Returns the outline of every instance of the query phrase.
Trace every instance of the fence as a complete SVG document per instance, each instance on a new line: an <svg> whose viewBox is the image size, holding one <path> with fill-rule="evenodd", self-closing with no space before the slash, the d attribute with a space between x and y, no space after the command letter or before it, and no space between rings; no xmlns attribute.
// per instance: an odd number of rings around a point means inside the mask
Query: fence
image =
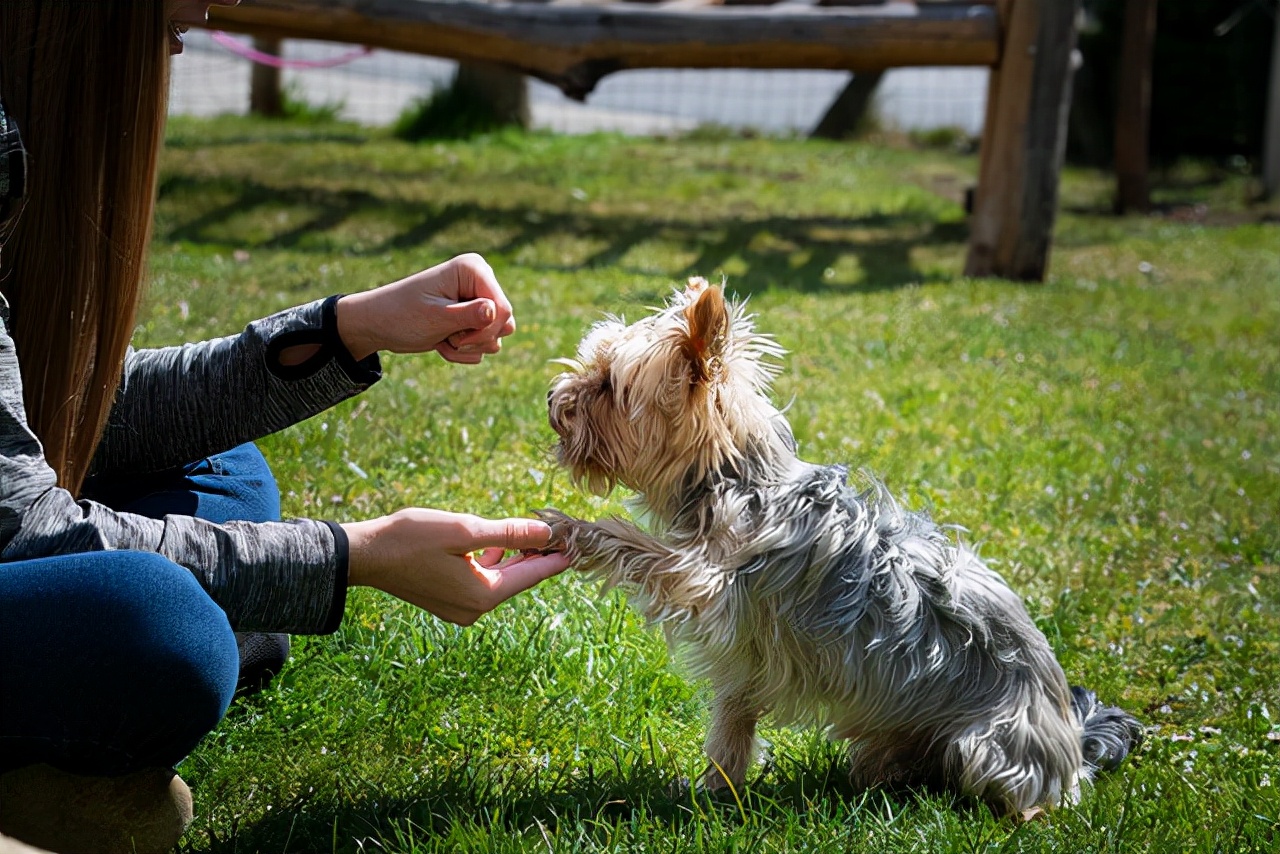
<svg viewBox="0 0 1280 854"><path fill-rule="evenodd" d="M611 131L641 135L664 134L710 125L775 134L807 134L850 78L849 72L818 70L671 69L622 72L604 79L582 104L548 84L531 80L530 96L534 126L560 133ZM296 96L312 104L338 106L342 118L374 126L387 125L413 103L450 84L457 62L377 49L365 57L335 68L285 70L285 84ZM904 131L956 128L974 138L981 132L989 73L986 68L897 68L886 73L878 86L874 110L882 125ZM174 62L171 107L175 114L210 116L248 112L250 63L215 43L207 32L195 30L187 34L184 55ZM281 54L288 60L325 61L350 53L350 45L287 39Z"/></svg>
<svg viewBox="0 0 1280 854"><path fill-rule="evenodd" d="M973 194L967 273L1042 280L1047 266L1066 131L1079 0L763 0L669 0L665 2L601 2L597 0L480 3L439 0L248 0L237 7L213 7L211 25L275 40L298 37L368 45L502 67L552 83L569 96L582 100L606 77L626 70L664 68L828 69L875 73L899 67L960 65L991 68L983 127L978 186Z"/></svg>

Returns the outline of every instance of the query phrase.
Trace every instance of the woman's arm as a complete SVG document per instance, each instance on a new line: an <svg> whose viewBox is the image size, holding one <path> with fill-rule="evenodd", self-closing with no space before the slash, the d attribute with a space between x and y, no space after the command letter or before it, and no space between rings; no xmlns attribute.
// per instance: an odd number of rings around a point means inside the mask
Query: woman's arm
<svg viewBox="0 0 1280 854"><path fill-rule="evenodd" d="M158 519L117 512L95 502L79 501L60 487L24 417L19 366L0 303L0 573L5 562L113 549L155 552L189 569L237 629L313 633L333 632L341 621L348 586L363 585L379 588L450 621L466 625L515 594L565 569L568 561L560 554L517 555L503 561L505 549L541 549L549 543L550 528L539 520L486 518L411 508L382 518L340 525L309 520L274 523L229 522L220 525L188 516L173 515Z"/></svg>
<svg viewBox="0 0 1280 854"><path fill-rule="evenodd" d="M501 339L516 329L511 307L488 263L478 254L466 254L377 289L307 304L250 324L240 335L202 343L129 353L123 382L90 472L94 475L162 471L259 438L306 419L362 391L381 377L378 350L400 353L436 352L447 361L472 365L501 349Z"/></svg>
<svg viewBox="0 0 1280 854"><path fill-rule="evenodd" d="M271 434L312 416L368 388L382 376L376 352L358 362L346 348L338 331L335 296L255 320L238 335L175 347L130 352L126 360L124 378L91 469L93 475L163 471ZM291 357L300 351L309 355L300 362Z"/></svg>
<svg viewBox="0 0 1280 854"><path fill-rule="evenodd" d="M349 539L349 585L375 587L451 622L466 626L511 597L563 571L570 564L563 553L543 551L550 543L551 529L545 522L529 519L492 519L422 508L408 508L385 517L342 525ZM505 551L519 549L521 553L504 559Z"/></svg>
<svg viewBox="0 0 1280 854"><path fill-rule="evenodd" d="M18 361L0 304L0 572L4 562L111 549L141 550L158 553L189 569L237 628L310 633L333 632L341 619L347 585L347 538L340 526L309 520L278 523L234 522L218 525L188 516L170 516L160 520L115 511L90 501L77 502L69 492L57 486L56 477L26 420Z"/></svg>

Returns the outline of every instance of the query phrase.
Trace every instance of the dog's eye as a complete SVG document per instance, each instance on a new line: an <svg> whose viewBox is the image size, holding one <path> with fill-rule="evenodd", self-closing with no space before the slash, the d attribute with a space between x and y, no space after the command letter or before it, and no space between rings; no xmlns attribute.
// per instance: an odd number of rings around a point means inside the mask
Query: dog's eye
<svg viewBox="0 0 1280 854"><path fill-rule="evenodd" d="M600 383L600 393L603 395L608 395L612 394L612 380L610 374L607 373L602 376Z"/></svg>

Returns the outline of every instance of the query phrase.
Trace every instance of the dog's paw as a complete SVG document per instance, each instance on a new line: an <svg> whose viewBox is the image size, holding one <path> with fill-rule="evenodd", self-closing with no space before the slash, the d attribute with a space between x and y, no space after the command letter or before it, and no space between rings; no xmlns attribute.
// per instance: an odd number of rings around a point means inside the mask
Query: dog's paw
<svg viewBox="0 0 1280 854"><path fill-rule="evenodd" d="M546 548L542 550L547 553L554 552L562 552L572 559L577 556L575 546L575 533L581 522L553 508L546 508L533 511L536 517L547 524L551 529L551 538Z"/></svg>
<svg viewBox="0 0 1280 854"><path fill-rule="evenodd" d="M672 800L683 801L696 800L708 806L737 803L739 795L735 793L735 789L723 784L723 780L718 788L709 788L705 783L705 777L695 782L686 777L679 777L672 780L667 787L667 794Z"/></svg>
<svg viewBox="0 0 1280 854"><path fill-rule="evenodd" d="M716 801L726 800L734 802L741 794L744 787L744 782L732 783L726 779L718 768L713 764L703 773L697 782L695 789L700 796Z"/></svg>

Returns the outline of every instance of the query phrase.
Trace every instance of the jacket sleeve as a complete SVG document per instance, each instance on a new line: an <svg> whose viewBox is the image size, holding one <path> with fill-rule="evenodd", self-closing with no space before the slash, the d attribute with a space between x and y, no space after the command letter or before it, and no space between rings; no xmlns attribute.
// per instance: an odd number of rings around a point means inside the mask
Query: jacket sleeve
<svg viewBox="0 0 1280 854"><path fill-rule="evenodd" d="M91 467L91 475L164 471L260 438L300 422L364 390L382 377L377 354L356 362L337 334L336 296L284 311L249 324L240 334L199 343L129 352L121 386ZM290 346L319 345L316 354L300 365L285 366L279 355Z"/></svg>
<svg viewBox="0 0 1280 854"><path fill-rule="evenodd" d="M56 477L26 420L19 367L13 341L8 332L6 308L0 298L0 573L5 563L63 554L125 549L155 552L190 570L238 629L322 634L337 629L345 603L347 560L345 535L337 525L311 520L270 523L231 522L219 525L185 515L154 519L115 511L91 501L76 501L70 493L56 485Z"/></svg>

